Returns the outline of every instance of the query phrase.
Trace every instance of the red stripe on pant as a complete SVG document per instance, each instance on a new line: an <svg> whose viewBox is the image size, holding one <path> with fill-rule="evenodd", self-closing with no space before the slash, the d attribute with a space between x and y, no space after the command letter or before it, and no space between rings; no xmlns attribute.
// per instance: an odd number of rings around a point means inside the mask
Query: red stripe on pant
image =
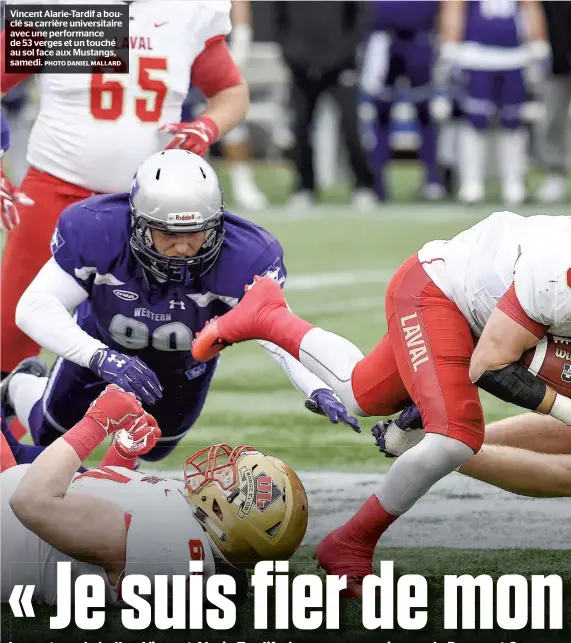
<svg viewBox="0 0 571 643"><path fill-rule="evenodd" d="M23 293L42 267L51 258L50 241L60 214L68 206L95 194L83 188L60 180L49 174L30 168L22 183L21 188L35 203L30 206L19 206L21 222L8 236L2 261L1 276L1 325L2 331L0 340L1 370L9 372L23 359L39 354L39 347L16 326L15 319L16 306Z"/></svg>
<svg viewBox="0 0 571 643"><path fill-rule="evenodd" d="M468 324L458 308L432 281L415 255L399 268L388 285L386 296L386 312L389 331L377 347L358 364L353 373L353 389L357 401L363 410L374 415L388 415L401 410L407 401L406 392L419 408L426 431L447 435L463 442L478 452L484 437L484 418L477 387L470 382L468 368L475 343Z"/></svg>

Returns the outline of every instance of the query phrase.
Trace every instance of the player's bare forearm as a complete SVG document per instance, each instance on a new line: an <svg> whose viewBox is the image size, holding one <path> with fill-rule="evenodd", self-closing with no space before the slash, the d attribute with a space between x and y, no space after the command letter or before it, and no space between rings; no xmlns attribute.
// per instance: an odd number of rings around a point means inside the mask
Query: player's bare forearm
<svg viewBox="0 0 571 643"><path fill-rule="evenodd" d="M234 29L237 25L251 25L252 21L250 0L232 0L231 17L231 21Z"/></svg>
<svg viewBox="0 0 571 643"><path fill-rule="evenodd" d="M465 16L466 8L464 0L448 0L440 3L440 33L442 42L459 42L463 39L465 24Z"/></svg>
<svg viewBox="0 0 571 643"><path fill-rule="evenodd" d="M524 12L528 30L529 37L529 41L548 41L547 25L543 9L539 0L524 0L521 5Z"/></svg>
<svg viewBox="0 0 571 643"><path fill-rule="evenodd" d="M63 438L59 438L41 453L31 465L10 500L10 504L15 514L24 525L53 547L78 560L102 566L107 570L110 582L114 584L123 570L125 557L126 527L123 512L117 505L94 497L68 492L69 486L81 462L76 452Z"/></svg>
<svg viewBox="0 0 571 643"><path fill-rule="evenodd" d="M547 454L567 454L571 456L571 431L566 430L565 424L555 418L534 413L523 413L486 425L485 445L502 445Z"/></svg>
<svg viewBox="0 0 571 643"><path fill-rule="evenodd" d="M486 324L481 337L476 346L471 358L469 373L471 381L475 381L487 370L493 371L501 369L514 362L518 362L524 352L533 347L539 342L539 338L529 330L513 319L497 307L490 316Z"/></svg>
<svg viewBox="0 0 571 643"><path fill-rule="evenodd" d="M571 496L571 456L539 453L502 445L490 445L484 444L481 450L460 468L460 473L517 494L534 497L566 497Z"/></svg>
<svg viewBox="0 0 571 643"><path fill-rule="evenodd" d="M246 115L249 107L249 92L248 87L244 80L238 84L222 90L211 97L208 101L207 107L203 115L213 120L218 129L218 138L222 137L240 123Z"/></svg>
<svg viewBox="0 0 571 643"><path fill-rule="evenodd" d="M492 313L476 346L471 358L469 373L470 380L481 388L503 400L545 414L550 413L556 393L518 363L524 352L537 345L540 338L497 307Z"/></svg>

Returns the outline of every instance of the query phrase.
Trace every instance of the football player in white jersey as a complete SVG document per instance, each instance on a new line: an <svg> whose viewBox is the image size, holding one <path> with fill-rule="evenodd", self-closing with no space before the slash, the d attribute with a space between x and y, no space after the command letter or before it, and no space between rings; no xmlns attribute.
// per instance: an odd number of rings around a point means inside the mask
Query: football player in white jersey
<svg viewBox="0 0 571 643"><path fill-rule="evenodd" d="M390 416L414 402L420 411L426 436L396 460L380 487L350 521L326 537L317 550L317 557L327 573L351 576L347 594L361 596L361 579L372 572L372 556L378 540L391 524L414 505L438 480L467 462L483 445L485 429L479 387L507 402L544 414L571 426L571 400L555 392L518 362L525 351L535 346L547 332L571 338L571 266L567 249L571 243L571 218L562 216L534 216L526 218L510 212L497 212L452 239L429 242L399 268L388 285L385 301L388 333L366 357L348 340L316 327L290 312L279 289L268 279L259 277L235 309L208 324L194 342L193 356L204 362L230 344L251 339L264 339L281 346L335 390L352 414Z"/></svg>
<svg viewBox="0 0 571 643"><path fill-rule="evenodd" d="M189 560L203 560L204 579L215 573L219 562L226 574L232 568L252 568L259 560L282 560L290 558L301 542L307 526L308 504L303 486L294 471L278 459L263 455L247 445L233 448L224 444L203 449L189 458L184 466L184 482L170 480L120 467L106 466L77 475L79 464L108 436L115 433L131 456L149 449L160 434L153 417L145 413L135 396L111 384L91 406L82 421L46 449L29 465L16 465L10 456L4 436L0 434L2 459L1 536L2 569L1 602L7 601L15 584L33 584L35 601L55 604L57 596L56 562L70 561L72 580L82 574L94 574L104 578L108 603L120 603L121 580L128 574L137 573L152 578L155 574L189 575Z"/></svg>
<svg viewBox="0 0 571 643"><path fill-rule="evenodd" d="M234 128L245 116L249 103L248 88L230 54L226 41L231 28L230 16L231 2L224 0L148 0L129 3L129 35L121 45L129 54L129 74L92 73L42 74L38 76L40 99L39 113L30 137L27 158L30 168L22 183L22 189L35 204L20 208L21 226L9 234L2 262L1 369L4 374L10 371L23 359L38 353L38 346L16 327L15 308L23 292L50 256L49 243L59 214L66 206L97 193L128 192L135 172L143 160L165 147L179 147L204 155L212 143ZM199 119L180 124L181 108L190 82L207 98L207 107ZM0 81L3 92L32 74L5 74L3 68Z"/></svg>

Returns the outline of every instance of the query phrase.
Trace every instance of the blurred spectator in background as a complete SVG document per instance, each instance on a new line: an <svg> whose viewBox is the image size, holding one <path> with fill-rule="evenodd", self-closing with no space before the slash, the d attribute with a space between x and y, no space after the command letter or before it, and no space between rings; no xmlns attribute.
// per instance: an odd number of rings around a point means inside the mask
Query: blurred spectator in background
<svg viewBox="0 0 571 643"><path fill-rule="evenodd" d="M224 155L230 163L230 178L234 200L239 207L251 211L262 210L268 206L267 199L257 186L250 163L251 159L251 152L248 127L243 121L223 138L221 144ZM253 36L251 6L250 0L233 0L231 13L232 31L230 38L230 51L237 66L243 69L248 61Z"/></svg>
<svg viewBox="0 0 571 643"><path fill-rule="evenodd" d="M376 0L371 6L371 32L366 45L360 82L361 94L361 103L359 111L363 128L363 143L368 153L370 166L373 172L376 192L381 199L387 198L383 174L390 157L389 130L391 111L396 99L396 83L404 77L411 84L409 97L415 108L419 124L421 141L419 157L426 170L425 182L421 192L422 197L428 200L438 200L446 196L436 159L437 130L430 113L430 101L433 95L432 76L433 56L433 39L439 4L436 0L426 0L422 2L402 0Z"/></svg>
<svg viewBox="0 0 571 643"><path fill-rule="evenodd" d="M33 79L29 79L12 88L2 99L1 104L10 129L12 145L7 155L8 161L6 171L12 181L19 185L22 181L28 169L28 164L26 158L26 146L37 112L37 104L33 101L32 94L34 83Z"/></svg>
<svg viewBox="0 0 571 643"><path fill-rule="evenodd" d="M355 189L353 193L353 204L357 207L370 207L378 202L373 189L373 178L360 143L357 118L357 49L365 35L367 26L366 3L359 1L330 1L324 2L304 0L275 2L276 35L292 77L291 104L294 114L294 134L296 141L294 156L296 184L289 204L294 207L305 207L311 205L316 198L313 151L311 129L316 104L320 96L329 91L341 110L341 133L348 151L350 164L355 178Z"/></svg>
<svg viewBox="0 0 571 643"><path fill-rule="evenodd" d="M567 174L566 169L566 143L569 120L569 109L571 101L571 2L566 0L542 2L547 20L549 38L552 51L552 76L547 80L545 88L545 97L546 114L540 152L542 160L548 172L536 195L539 201L545 203L554 203L564 200L566 193Z"/></svg>
<svg viewBox="0 0 571 643"><path fill-rule="evenodd" d="M442 3L442 37L440 57L438 63L440 74L452 77L460 64L464 78L464 95L461 101L461 108L467 119L460 132L459 148L460 200L468 204L481 202L485 195L486 151L486 130L497 115L501 125L498 135L498 167L502 184L502 198L507 205L519 205L526 199L525 177L527 152L527 133L521 120L521 110L527 99L526 78L535 90L540 81L542 73L546 68L550 53L543 13L538 0L473 0L448 0ZM527 46L522 30L526 26Z"/></svg>

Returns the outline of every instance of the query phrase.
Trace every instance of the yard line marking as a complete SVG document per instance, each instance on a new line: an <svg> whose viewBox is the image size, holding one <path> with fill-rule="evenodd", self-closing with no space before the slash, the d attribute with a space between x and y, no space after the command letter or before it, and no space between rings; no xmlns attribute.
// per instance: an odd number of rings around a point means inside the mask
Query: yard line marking
<svg viewBox="0 0 571 643"><path fill-rule="evenodd" d="M496 211L504 209L500 205L491 203L477 209L455 203L451 204L427 205L420 203L406 203L382 205L368 212L360 212L355 210L348 204L329 203L317 205L311 208L294 212L279 206L272 206L260 215L252 216L252 220L262 225L270 222L299 224L300 221L339 220L366 221L375 221L381 223L388 221L409 221L426 223L427 226L435 222L444 223L463 223L466 228ZM537 214L535 206L522 206L519 211L523 216ZM547 214L561 214L556 205L548 208L544 206L541 212Z"/></svg>
<svg viewBox="0 0 571 643"><path fill-rule="evenodd" d="M379 293L379 296L353 299L343 299L340 301L335 301L318 304L314 304L310 306L302 306L295 307L294 313L306 317L312 317L324 315L332 315L357 312L355 311L376 310L381 314L385 311L383 294Z"/></svg>
<svg viewBox="0 0 571 643"><path fill-rule="evenodd" d="M297 292L310 291L321 288L334 288L344 286L358 286L366 284L387 284L394 273L394 270L382 269L377 270L361 270L337 272L323 272L300 274L293 274L287 278L284 290L287 291Z"/></svg>

